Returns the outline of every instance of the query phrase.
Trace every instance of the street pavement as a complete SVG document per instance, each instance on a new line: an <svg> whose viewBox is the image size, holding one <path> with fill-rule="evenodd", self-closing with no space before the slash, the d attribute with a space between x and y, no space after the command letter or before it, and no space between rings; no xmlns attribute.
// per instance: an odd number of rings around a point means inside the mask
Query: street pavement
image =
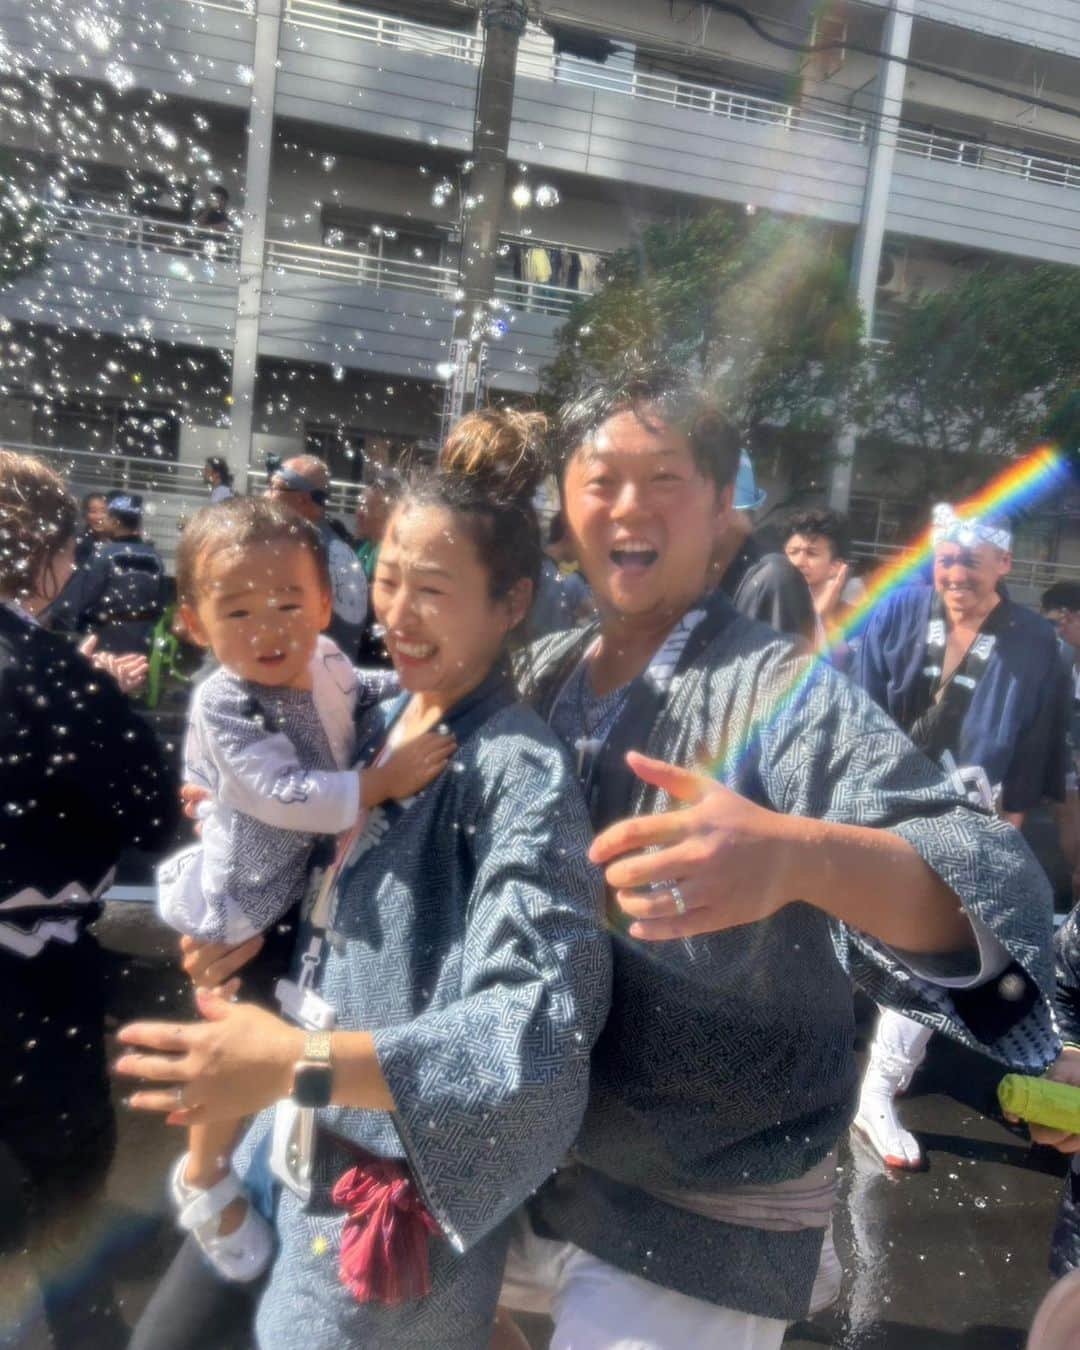
<svg viewBox="0 0 1080 1350"><path fill-rule="evenodd" d="M792 1329L785 1344L791 1350L1021 1350L1037 1304L1048 1287L1047 1250L1065 1166L1051 1151L1030 1148L1023 1131L1004 1126L992 1106L998 1073L983 1060L937 1038L905 1104L905 1118L923 1140L929 1163L920 1174L888 1175L857 1140L842 1149L842 1197L835 1236L846 1273L841 1301L832 1314ZM120 1143L106 1196L82 1244L85 1259L73 1278L73 1297L85 1296L96 1280L112 1279L129 1322L136 1319L178 1241L164 1203L165 1168L181 1147L178 1135L158 1121L120 1108ZM149 905L115 904L100 925L103 940L113 953L112 1012L119 1022L135 1016L183 1016L190 1010L189 993L175 965L175 937L159 928ZM48 1338L33 1322L28 1273L9 1267L0 1282L0 1323L14 1306L32 1329L18 1342L19 1350L48 1350ZM525 1328L534 1347L546 1345L544 1321L531 1318ZM243 1347L206 1346L204 1350L239 1350ZM89 1342L78 1350L106 1350ZM13 1344L0 1332L0 1347Z"/></svg>

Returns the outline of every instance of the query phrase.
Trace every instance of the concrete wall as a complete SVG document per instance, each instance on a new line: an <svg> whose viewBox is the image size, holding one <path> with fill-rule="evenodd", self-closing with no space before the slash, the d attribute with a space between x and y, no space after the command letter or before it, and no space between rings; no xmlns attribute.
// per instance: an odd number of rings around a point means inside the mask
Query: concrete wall
<svg viewBox="0 0 1080 1350"><path fill-rule="evenodd" d="M253 56L253 22L250 16L224 7L209 7L178 0L114 0L107 8L73 5L66 0L0 0L0 29L19 58L54 75L155 89L176 96L246 108L250 92L250 69Z"/></svg>
<svg viewBox="0 0 1080 1350"><path fill-rule="evenodd" d="M70 329L94 330L121 337L149 339L197 347L231 347L235 319L237 278L235 267L206 261L198 255L156 253L122 245L63 238L51 245L46 267L0 290L0 314L9 319Z"/></svg>

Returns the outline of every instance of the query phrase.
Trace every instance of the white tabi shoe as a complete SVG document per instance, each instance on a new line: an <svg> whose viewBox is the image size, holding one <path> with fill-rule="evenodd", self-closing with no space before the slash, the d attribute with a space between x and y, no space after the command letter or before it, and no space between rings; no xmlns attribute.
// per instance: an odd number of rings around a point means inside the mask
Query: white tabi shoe
<svg viewBox="0 0 1080 1350"><path fill-rule="evenodd" d="M178 1159L171 1172L169 1188L181 1228L191 1233L208 1260L223 1279L232 1282L249 1282L259 1277L269 1264L273 1249L273 1233L271 1227L251 1203L235 1174L230 1171L223 1179L208 1189L195 1187L183 1180L188 1158L187 1153ZM247 1208L242 1222L234 1232L224 1235L219 1234L219 1219L223 1210L236 1199L247 1200Z"/></svg>
<svg viewBox="0 0 1080 1350"><path fill-rule="evenodd" d="M902 1125L897 1112L895 1097L903 1085L891 1080L891 1076L878 1072L872 1061L866 1072L861 1088L858 1109L853 1126L888 1167L905 1170L917 1170L923 1166L922 1150L915 1136Z"/></svg>

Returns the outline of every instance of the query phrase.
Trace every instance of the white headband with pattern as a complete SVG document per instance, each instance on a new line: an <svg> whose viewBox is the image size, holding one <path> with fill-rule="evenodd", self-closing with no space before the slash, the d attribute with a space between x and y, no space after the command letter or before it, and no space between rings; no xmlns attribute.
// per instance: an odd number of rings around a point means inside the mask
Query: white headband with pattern
<svg viewBox="0 0 1080 1350"><path fill-rule="evenodd" d="M933 508L932 519L932 539L935 546L944 542L955 542L968 549L984 542L1007 552L1013 547L1011 530L974 516L960 517L949 503L940 503Z"/></svg>

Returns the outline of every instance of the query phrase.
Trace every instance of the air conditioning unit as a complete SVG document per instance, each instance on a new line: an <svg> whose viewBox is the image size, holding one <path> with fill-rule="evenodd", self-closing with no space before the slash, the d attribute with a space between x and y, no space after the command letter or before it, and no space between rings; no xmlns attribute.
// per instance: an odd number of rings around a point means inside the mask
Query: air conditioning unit
<svg viewBox="0 0 1080 1350"><path fill-rule="evenodd" d="M908 275L908 258L905 250L887 249L883 251L878 273L877 290L879 296L899 298L908 294L910 290Z"/></svg>

